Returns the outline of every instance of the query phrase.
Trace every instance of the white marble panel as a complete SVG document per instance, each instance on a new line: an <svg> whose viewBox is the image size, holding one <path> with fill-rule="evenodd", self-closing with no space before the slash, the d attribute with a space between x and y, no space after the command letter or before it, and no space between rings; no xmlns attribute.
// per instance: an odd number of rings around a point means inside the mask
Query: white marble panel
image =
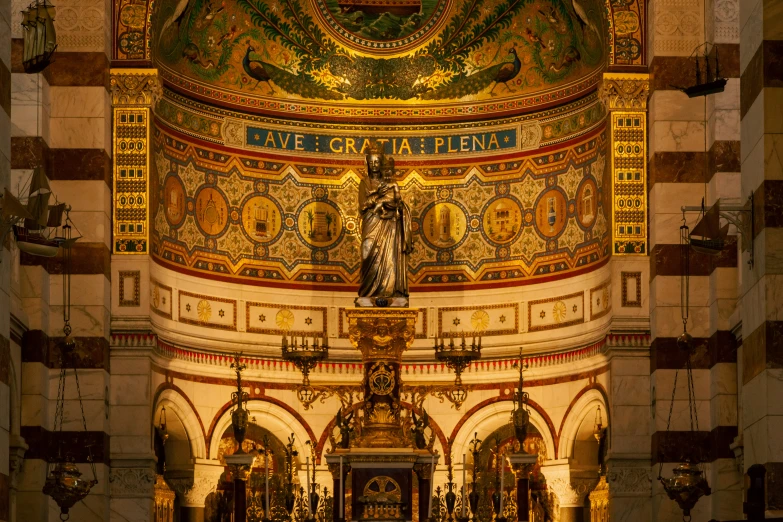
<svg viewBox="0 0 783 522"><path fill-rule="evenodd" d="M671 400L676 370L666 369L664 370L656 370L651 377L652 395L657 400ZM703 401L707 401L711 398L710 389L710 371L705 369L693 369L693 376L694 388L697 400ZM677 379L677 389L674 397L676 401L687 401L688 396L687 385L684 370L680 370Z"/></svg>
<svg viewBox="0 0 783 522"><path fill-rule="evenodd" d="M704 121L704 100L701 98L689 98L683 91L666 89L666 90L655 90L649 100L648 107L648 117L650 122L655 122L663 120L672 121Z"/></svg>
<svg viewBox="0 0 783 522"><path fill-rule="evenodd" d="M106 212L111 209L107 206L106 211L89 212L73 211L70 213L70 217L78 231L82 237L81 242L103 243L110 249L112 245L111 241L112 235L111 216Z"/></svg>
<svg viewBox="0 0 783 522"><path fill-rule="evenodd" d="M111 403L113 406L140 405L149 405L151 400L150 382L149 376L139 375L112 375L111 382Z"/></svg>
<svg viewBox="0 0 783 522"><path fill-rule="evenodd" d="M680 227L682 223L682 213L666 213L658 211L651 206L649 220L650 218L649 241L649 245L650 251L655 245L662 244L678 244L680 240ZM686 214L686 222L691 228L698 222L699 214L695 213ZM678 185L676 184L665 184L668 185ZM655 184L657 186L662 184Z"/></svg>
<svg viewBox="0 0 783 522"><path fill-rule="evenodd" d="M71 293L71 305L93 305L108 306L111 296L111 283L104 274L73 274L71 277L71 287L80 291ZM62 306L62 289L63 279L62 275L52 274L50 277L50 286L52 294L51 304L57 306Z"/></svg>
<svg viewBox="0 0 783 522"><path fill-rule="evenodd" d="M11 68L11 47L10 42L11 38L10 15L6 6L0 9L0 42L4 42L0 49L0 59L9 71Z"/></svg>
<svg viewBox="0 0 783 522"><path fill-rule="evenodd" d="M109 302L104 305L72 305L70 323L74 336L99 337L109 337L110 333L110 319ZM63 306L50 306L50 328L49 335L56 336L61 335L63 325L62 310Z"/></svg>
<svg viewBox="0 0 783 522"><path fill-rule="evenodd" d="M653 335L657 337L676 337L680 335L683 327L682 322L680 306L656 306L651 308L650 324ZM708 337L713 330L709 324L710 310L708 306L698 307L691 306L689 311L688 326L688 332L695 337Z"/></svg>
<svg viewBox="0 0 783 522"><path fill-rule="evenodd" d="M109 522L149 522L153 520L153 502L151 499L137 498L112 498Z"/></svg>
<svg viewBox="0 0 783 522"><path fill-rule="evenodd" d="M655 152L664 151L668 152L677 151L703 151L705 146L704 125L704 121L676 121L662 120L651 123L649 142L650 151Z"/></svg>
<svg viewBox="0 0 783 522"><path fill-rule="evenodd" d="M740 113L739 109L716 109L711 115L708 127L707 145L708 151L715 141L740 141Z"/></svg>
<svg viewBox="0 0 783 522"><path fill-rule="evenodd" d="M105 149L110 147L110 141L107 141L106 128L106 119L102 117L80 118L59 118L52 117L50 121L50 148L76 148Z"/></svg>
<svg viewBox="0 0 783 522"><path fill-rule="evenodd" d="M150 407L146 406L122 406L124 415L112 415L110 421L112 434L122 434L121 440L130 436L145 437L149 445L150 428L146 422L138 422L138 419L149 419ZM116 453L133 453L133 451L119 450ZM112 447L116 437L112 436ZM113 446L112 451L116 451Z"/></svg>
<svg viewBox="0 0 783 522"><path fill-rule="evenodd" d="M783 4L778 0L763 0L763 28L764 26L763 36L765 40L783 40Z"/></svg>
<svg viewBox="0 0 783 522"><path fill-rule="evenodd" d="M650 378L637 375L633 376L613 376L611 383L611 387L614 406L626 405L649 406L650 402Z"/></svg>
<svg viewBox="0 0 783 522"><path fill-rule="evenodd" d="M55 86L50 88L51 115L53 118L96 117L111 117L111 114L106 112L106 90L103 86L87 87L84 86L74 87Z"/></svg>
<svg viewBox="0 0 783 522"><path fill-rule="evenodd" d="M613 378L624 376L636 376L649 377L649 361L647 358L627 357L613 357L611 360L611 374Z"/></svg>
<svg viewBox="0 0 783 522"><path fill-rule="evenodd" d="M716 396L711 399L710 410L710 415L709 419L711 428L718 426L736 426L738 409L737 399L736 395L725 394Z"/></svg>
<svg viewBox="0 0 783 522"><path fill-rule="evenodd" d="M106 394L106 390L110 382L109 374L104 369L79 369L79 379L82 399L87 400L97 400L104 401ZM77 400L77 393L75 379L72 372L66 374L65 391L65 399L72 401ZM59 378L59 374L56 370L49 373L49 397L53 402L56 397Z"/></svg>
<svg viewBox="0 0 783 522"><path fill-rule="evenodd" d="M686 431L691 429L691 420L689 410L689 405L687 400L675 400L673 409L671 409L671 421L668 428L673 431ZM653 427L655 431L665 431L667 428L667 424L672 401L670 399L657 400L654 406L655 416ZM697 414L693 424L694 430L698 423L698 430L710 431L710 401L706 400L696 400L696 410Z"/></svg>
<svg viewBox="0 0 783 522"><path fill-rule="evenodd" d="M151 363L149 359L143 358L133 358L112 356L111 369L112 377L119 375L136 375L149 376L151 371Z"/></svg>
<svg viewBox="0 0 783 522"><path fill-rule="evenodd" d="M76 208L81 212L86 212L90 211L106 213L111 211L112 200L110 187L103 180L94 180L80 181L70 180L68 181L51 181L52 190L57 193L59 199L67 202Z"/></svg>
<svg viewBox="0 0 783 522"><path fill-rule="evenodd" d="M741 156L743 164L750 153L762 138L765 131L764 126L764 99L768 89L762 89L741 121ZM753 190L759 185L755 183Z"/></svg>
<svg viewBox="0 0 783 522"><path fill-rule="evenodd" d="M140 434L117 435L117 433L124 433L112 430L111 443L112 454L144 454L148 453L151 446L150 434Z"/></svg>
<svg viewBox="0 0 783 522"><path fill-rule="evenodd" d="M707 196L707 204L711 205L719 198L726 204L741 204L743 200L741 196L741 172L716 172L713 176L708 185ZM736 229L732 227L729 234L736 233Z"/></svg>
<svg viewBox="0 0 783 522"><path fill-rule="evenodd" d="M613 414L612 421L612 428L613 438L615 435L622 436L649 436L650 430L650 411L649 406L614 406L612 409Z"/></svg>
<svg viewBox="0 0 783 522"><path fill-rule="evenodd" d="M715 0L713 9L714 15L714 28L712 41L715 43L721 43L738 44L740 40L739 22L740 0Z"/></svg>
<svg viewBox="0 0 783 522"><path fill-rule="evenodd" d="M68 431L80 431L84 430L82 416L82 407L84 412L88 431L108 431L108 425L106 405L103 399L99 400L83 400L81 408L78 400L68 400L64 401L63 414L63 430ZM44 426L54 426L54 408L50 407L50 417Z"/></svg>
<svg viewBox="0 0 783 522"><path fill-rule="evenodd" d="M735 314L739 301L738 299L718 299L712 304L710 311L710 317L711 325L717 330L730 330L737 324Z"/></svg>
<svg viewBox="0 0 783 522"><path fill-rule="evenodd" d="M740 2L740 73L744 72L748 64L761 44L764 37L763 32L763 2L760 0L754 3L747 0Z"/></svg>
<svg viewBox="0 0 783 522"><path fill-rule="evenodd" d="M21 395L20 421L22 426L46 426L51 427L51 424L47 424L49 413L48 409L49 405L47 399L40 395Z"/></svg>
<svg viewBox="0 0 783 522"><path fill-rule="evenodd" d="M657 275L650 283L650 300L653 307L667 306L680 306L681 300L681 276L665 276ZM689 286L689 306L695 307L709 306L710 302L709 294L710 290L709 280L709 276L691 276Z"/></svg>
<svg viewBox="0 0 783 522"><path fill-rule="evenodd" d="M49 371L43 363L37 362L26 362L22 365L21 372L21 393L27 395L40 395L44 396L48 395L49 389Z"/></svg>
<svg viewBox="0 0 783 522"><path fill-rule="evenodd" d="M704 193L704 187L703 183L655 183L649 193L649 205L651 213L664 213L681 214L681 207L684 205L700 205L701 199Z"/></svg>
<svg viewBox="0 0 783 522"><path fill-rule="evenodd" d="M10 416L11 414L10 409L11 405L10 400L10 388L8 384L0 382L0 430L10 431ZM1 448L6 446L0 446Z"/></svg>

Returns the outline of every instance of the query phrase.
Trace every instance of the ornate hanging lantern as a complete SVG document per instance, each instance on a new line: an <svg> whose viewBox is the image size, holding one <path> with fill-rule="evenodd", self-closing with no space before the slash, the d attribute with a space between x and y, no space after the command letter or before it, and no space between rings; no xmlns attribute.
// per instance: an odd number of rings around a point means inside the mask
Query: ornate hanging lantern
<svg viewBox="0 0 783 522"><path fill-rule="evenodd" d="M89 445L87 458L92 474L92 480L82 479L82 474L74 463L72 456L63 454L62 447L63 436L59 436L57 455L51 458L49 471L42 492L53 498L61 510L60 518L64 521L69 520L69 510L79 501L85 498L89 493L92 487L98 483L94 460ZM67 364L70 362L73 369L84 432L88 431L82 403L79 378L74 359L75 340L71 337L70 316L70 270L71 252L69 244L64 250L63 293L63 313L64 325L63 330L65 337L59 347L61 364L55 414L54 429L62 435L63 423ZM70 227L66 224L66 234L70 239Z"/></svg>
<svg viewBox="0 0 783 522"><path fill-rule="evenodd" d="M480 494L477 487L478 473L478 466L480 451L482 440L477 438L477 433L474 433L474 438L469 442L470 450L473 460L473 466L471 490L468 496L468 500L471 514L474 521L478 521L478 508L480 500Z"/></svg>
<svg viewBox="0 0 783 522"><path fill-rule="evenodd" d="M53 55L57 47L56 38L56 33L54 25L55 9L53 5L44 0L34 0L22 13L22 25L24 29L23 38L23 66L26 73L37 73L43 70L51 63Z"/></svg>
<svg viewBox="0 0 783 522"><path fill-rule="evenodd" d="M167 430L166 415L166 411L165 406L163 406L161 412L158 425L156 429L161 439L163 445L165 446L166 442L169 437Z"/></svg>
<svg viewBox="0 0 783 522"><path fill-rule="evenodd" d="M241 374L248 366L241 362L241 353L236 355L230 367L236 372L237 391L232 392L232 400L236 405L231 416L234 436L239 446L237 452L242 453L242 446L249 421L249 415L245 406L248 399L248 393L243 391L242 384Z"/></svg>
<svg viewBox="0 0 783 522"><path fill-rule="evenodd" d="M683 462L674 468L672 477L666 478L662 477L663 458L660 458L659 474L658 478L670 499L674 500L683 511L683 520L689 521L691 517L690 512L701 497L711 494L711 489L708 484L703 471L697 466L700 459L700 449L693 438L698 431L698 419L696 407L691 361L694 350L694 345L692 337L687 331L689 299L689 230L683 214L683 224L680 228L681 260L681 313L683 325L683 333L677 338L677 346L686 353L686 372L690 421L691 443L681 448L683 452ZM675 374L671 405L668 418L666 431L669 431L673 409L679 370Z"/></svg>
<svg viewBox="0 0 783 522"><path fill-rule="evenodd" d="M530 415L528 407L528 402L529 394L524 391L524 382L523 371L527 369L527 365L522 356L522 348L520 348L520 359L518 364L519 368L519 383L518 388L514 394L514 408L512 412L511 419L515 435L522 449L527 434L527 430Z"/></svg>
<svg viewBox="0 0 783 522"><path fill-rule="evenodd" d="M468 392L467 388L463 384L461 378L462 372L474 361L480 359L481 355L481 337L478 337L478 343L474 337L470 346L466 345L466 338L462 337L459 347L454 342L453 336L447 346L443 339L435 339L435 356L438 361L445 363L447 367L455 372L455 380L452 389L446 394L448 399L454 404L457 411L467 398Z"/></svg>

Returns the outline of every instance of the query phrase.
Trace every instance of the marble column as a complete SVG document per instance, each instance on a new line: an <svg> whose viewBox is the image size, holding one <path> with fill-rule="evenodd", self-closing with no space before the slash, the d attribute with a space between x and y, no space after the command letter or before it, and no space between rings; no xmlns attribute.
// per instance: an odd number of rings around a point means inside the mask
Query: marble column
<svg viewBox="0 0 783 522"><path fill-rule="evenodd" d="M598 471L595 467L579 469L573 467L564 459L557 461L551 461L542 466L541 470L546 480L547 488L555 494L559 501L561 522L585 522L589 520L589 514L586 515L584 505L587 496L599 481Z"/></svg>
<svg viewBox="0 0 783 522"><path fill-rule="evenodd" d="M205 501L208 495L216 490L220 477L224 471L224 467L217 461L203 461L197 463L193 470L171 470L166 472L166 480L172 489L176 492L180 507L180 522L204 522Z"/></svg>
<svg viewBox="0 0 783 522"><path fill-rule="evenodd" d="M753 194L753 208L754 265L749 266L747 252L743 257L741 298L742 340L741 354L742 419L741 423L745 472L754 464L762 464L766 470L767 516L783 516L783 447L781 435L783 428L783 410L780 405L783 394L783 242L783 213L780 208L783 195L783 116L783 68L780 63L783 52L783 13L779 0L749 0L740 2L740 59L741 77L740 94L742 171L741 188L743 197Z"/></svg>

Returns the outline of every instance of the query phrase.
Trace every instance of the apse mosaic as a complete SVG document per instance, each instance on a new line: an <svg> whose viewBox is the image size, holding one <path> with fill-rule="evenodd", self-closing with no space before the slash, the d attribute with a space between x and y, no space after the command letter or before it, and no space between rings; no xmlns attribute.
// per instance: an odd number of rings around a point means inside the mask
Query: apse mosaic
<svg viewBox="0 0 783 522"><path fill-rule="evenodd" d="M153 237L153 253L160 263L175 269L213 278L267 285L352 289L359 277L359 242L358 189L363 173L356 163L362 156L344 156L355 165L333 166L334 174L328 177L316 167L254 159L180 139L160 125L154 131ZM470 285L521 284L571 275L574 271L595 268L607 258L609 241L607 221L608 194L604 189L606 154L603 126L592 133L552 151L532 153L500 160L452 165L454 175L433 183L426 172L446 168L424 165L397 170L396 175L406 201L411 207L414 248L409 260L411 287L421 290Z"/></svg>
<svg viewBox="0 0 783 522"><path fill-rule="evenodd" d="M250 109L299 113L307 117L335 116L335 110L346 109L345 116L394 117L407 114L413 117L448 116L447 107L482 107L481 112L525 111L570 100L595 88L609 53L607 6L603 0L382 0L159 0L152 18L153 33L152 52L166 82L209 102ZM431 111L400 113L399 108L426 105ZM136 24L143 10L134 10Z"/></svg>

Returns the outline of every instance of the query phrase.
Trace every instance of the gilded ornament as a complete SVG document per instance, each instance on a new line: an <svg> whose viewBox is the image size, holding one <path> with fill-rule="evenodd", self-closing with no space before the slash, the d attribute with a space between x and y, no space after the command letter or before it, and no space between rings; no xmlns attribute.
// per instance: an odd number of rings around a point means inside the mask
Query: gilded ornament
<svg viewBox="0 0 783 522"><path fill-rule="evenodd" d="M369 385L372 392L377 395L389 395L393 390L396 384L395 372L387 367L383 362L376 362L370 370L369 381Z"/></svg>

